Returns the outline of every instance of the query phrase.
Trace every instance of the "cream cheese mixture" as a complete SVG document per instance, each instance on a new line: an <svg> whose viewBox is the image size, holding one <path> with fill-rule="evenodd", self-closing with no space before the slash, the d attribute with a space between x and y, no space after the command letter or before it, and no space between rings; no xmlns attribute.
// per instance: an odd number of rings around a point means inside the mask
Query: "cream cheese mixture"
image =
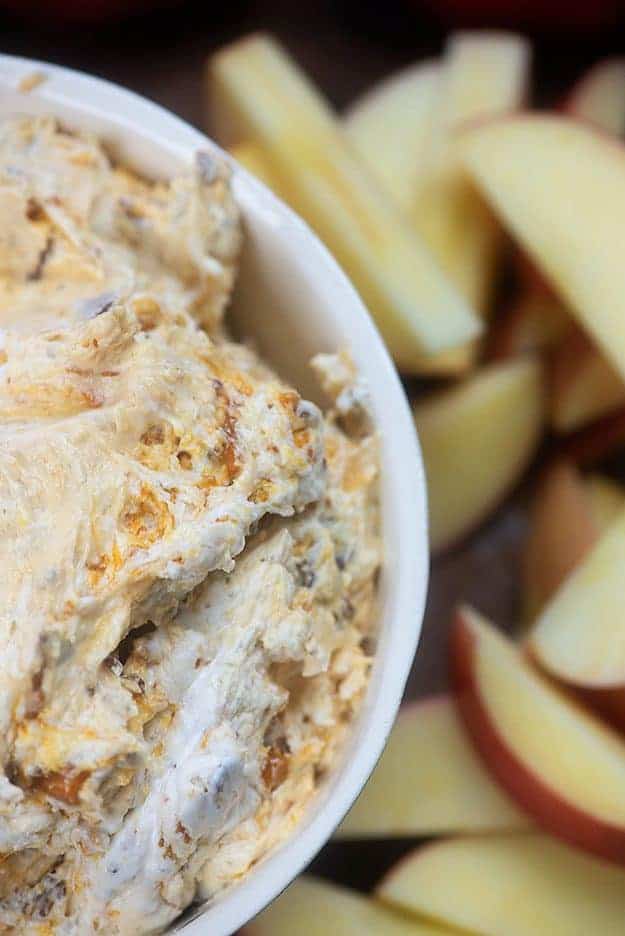
<svg viewBox="0 0 625 936"><path fill-rule="evenodd" d="M230 340L221 320L233 289L242 234L226 168L208 154L198 154L194 170L168 183L151 183L114 164L97 140L66 133L53 119L16 118L0 124L0 932L35 934L137 934L160 931L196 899L212 897L234 882L293 829L326 772L357 708L368 678L379 551L376 501L377 447L367 421L366 393L346 355L320 355L313 363L334 408L326 415L281 381L251 350Z"/></svg>

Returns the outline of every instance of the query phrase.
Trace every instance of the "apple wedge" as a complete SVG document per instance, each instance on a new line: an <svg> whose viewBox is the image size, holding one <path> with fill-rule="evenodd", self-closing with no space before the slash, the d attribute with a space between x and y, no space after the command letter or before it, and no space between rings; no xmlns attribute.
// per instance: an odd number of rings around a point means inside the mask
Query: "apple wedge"
<svg viewBox="0 0 625 936"><path fill-rule="evenodd" d="M330 107L277 43L261 34L240 41L217 53L208 63L208 78L213 124L219 140L227 145L246 141L258 145L279 179L280 193L319 234L360 291L400 367L413 372L421 356L453 348L476 336L482 330L479 320L430 255L401 212L356 157Z"/></svg>
<svg viewBox="0 0 625 936"><path fill-rule="evenodd" d="M621 514L611 525L573 574L562 586L540 616L530 636L529 649L541 665L551 673L568 683L583 688L607 689L625 687L625 642L623 638L623 570L625 562L625 514Z"/></svg>
<svg viewBox="0 0 625 936"><path fill-rule="evenodd" d="M556 345L565 333L570 323L570 317L559 300L548 291L532 287L515 299L512 303L493 324L488 345L488 357L497 360L528 352L546 350Z"/></svg>
<svg viewBox="0 0 625 936"><path fill-rule="evenodd" d="M419 185L423 182L424 167L423 151L427 146L438 101L442 68L438 62L427 61L408 68L381 82L351 105L344 117L343 124L347 138L364 164L405 212L413 211Z"/></svg>
<svg viewBox="0 0 625 936"><path fill-rule="evenodd" d="M592 475L585 480L586 491L595 524L600 533L604 533L620 515L625 512L625 490L621 484L610 478L600 475Z"/></svg>
<svg viewBox="0 0 625 936"><path fill-rule="evenodd" d="M357 893L305 875L298 879L264 911L240 931L240 936L326 936L331 933L335 936L439 936L445 936L449 931L435 924L409 919Z"/></svg>
<svg viewBox="0 0 625 936"><path fill-rule="evenodd" d="M620 137L625 134L625 59L616 58L601 61L589 70L574 86L564 103L564 110L572 116L595 124L605 131Z"/></svg>
<svg viewBox="0 0 625 936"><path fill-rule="evenodd" d="M456 832L479 832L528 828L529 821L493 782L468 741L451 696L440 695L405 706L401 711L380 761L363 792L337 832L338 838L351 839L441 835Z"/></svg>
<svg viewBox="0 0 625 936"><path fill-rule="evenodd" d="M571 432L625 406L625 381L597 348L579 328L573 326L555 350L551 361L550 384L550 413L552 427L559 432Z"/></svg>
<svg viewBox="0 0 625 936"><path fill-rule="evenodd" d="M480 936L622 936L625 926L625 870L573 850L544 835L527 834L459 838L427 845L407 855L390 870L376 890L376 896L386 904L406 913L422 914Z"/></svg>
<svg viewBox="0 0 625 936"><path fill-rule="evenodd" d="M625 270L620 251L623 218L625 214L625 149L611 137L596 131L588 124L562 116L527 114L490 121L465 132L462 145L464 163L500 218L548 278L553 287L621 375L625 376Z"/></svg>
<svg viewBox="0 0 625 936"><path fill-rule="evenodd" d="M601 531L596 521L587 487L580 473L572 462L561 460L550 465L541 478L531 506L529 529L522 557L524 619L529 622L534 620L541 609L578 565L597 541Z"/></svg>
<svg viewBox="0 0 625 936"><path fill-rule="evenodd" d="M427 175L419 190L412 214L417 228L445 270L473 308L484 314L488 313L496 280L495 271L502 242L501 231L490 211L464 171L457 157L455 139L457 132L465 123L517 110L526 97L530 63L530 45L516 34L493 32L462 32L452 35L447 44L444 55L436 119L432 127L429 145L423 153Z"/></svg>
<svg viewBox="0 0 625 936"><path fill-rule="evenodd" d="M459 709L471 738L495 777L509 793L543 828L569 842L597 855L619 863L625 863L625 741L539 673L515 646L472 610L465 608L458 612L452 638L452 671Z"/></svg>
<svg viewBox="0 0 625 936"><path fill-rule="evenodd" d="M443 147L448 146L450 134L466 123L484 117L505 113L516 109L525 102L529 88L531 61L531 45L525 38L517 33L494 30L468 30L452 33L447 41L443 61L444 68L443 87L441 94L441 111L438 125ZM434 148L438 144L435 133Z"/></svg>
<svg viewBox="0 0 625 936"><path fill-rule="evenodd" d="M232 157L253 175L280 197L280 186L278 177L264 151L256 144L248 142L241 142L230 147L229 151Z"/></svg>
<svg viewBox="0 0 625 936"><path fill-rule="evenodd" d="M538 359L523 357L487 367L466 381L434 395L414 407L414 415L423 453L428 485L431 547L436 551L451 545L482 521L516 483L533 457L541 437L544 414L544 392L541 366Z"/></svg>

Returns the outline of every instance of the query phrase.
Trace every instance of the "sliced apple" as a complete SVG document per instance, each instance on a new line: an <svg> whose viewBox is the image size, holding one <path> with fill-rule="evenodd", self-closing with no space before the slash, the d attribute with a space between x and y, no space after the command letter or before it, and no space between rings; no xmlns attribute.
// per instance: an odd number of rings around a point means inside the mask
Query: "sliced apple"
<svg viewBox="0 0 625 936"><path fill-rule="evenodd" d="M516 299L493 324L489 341L489 355L493 360L509 357L530 351L540 351L553 347L562 337L570 324L570 317L560 301L548 291L536 288L530 288Z"/></svg>
<svg viewBox="0 0 625 936"><path fill-rule="evenodd" d="M587 488L580 473L572 462L561 460L551 465L545 472L538 486L531 508L529 530L523 553L523 588L525 619L532 622L538 613L582 560L598 539L600 533Z"/></svg>
<svg viewBox="0 0 625 936"><path fill-rule="evenodd" d="M421 443L428 483L431 546L436 551L452 544L482 521L519 479L532 458L541 437L544 413L544 391L540 362L530 357L523 357L484 368L475 376L416 405L414 415Z"/></svg>
<svg viewBox="0 0 625 936"><path fill-rule="evenodd" d="M230 147L229 151L233 158L268 187L272 189L276 194L280 195L280 185L279 180L266 154L260 146L249 142L241 142Z"/></svg>
<svg viewBox="0 0 625 936"><path fill-rule="evenodd" d="M532 623L542 608L584 558L600 537L625 510L625 491L621 485L609 478L597 475L584 479L574 463L565 459L561 459L549 466L540 482L531 507L529 531L523 554L523 587L525 620Z"/></svg>
<svg viewBox="0 0 625 936"><path fill-rule="evenodd" d="M488 313L495 283L495 271L501 242L501 232L490 211L467 177L456 155L455 134L465 123L519 109L525 97L528 83L530 56L529 44L518 35L495 32L461 32L451 36L445 51L436 120L432 128L430 143L423 155L428 171L427 178L420 187L413 215L417 228L445 270L472 306L483 314Z"/></svg>
<svg viewBox="0 0 625 936"><path fill-rule="evenodd" d="M620 136L625 135L625 59L616 58L602 61L590 69L575 85L565 101L564 110L576 118L589 121L607 132Z"/></svg>
<svg viewBox="0 0 625 936"><path fill-rule="evenodd" d="M625 375L625 269L620 250L625 203L625 150L612 138L597 132L587 124L563 116L526 114L485 123L466 132L462 146L465 164L498 215L545 274L553 287L621 375Z"/></svg>
<svg viewBox="0 0 625 936"><path fill-rule="evenodd" d="M409 919L357 893L305 875L297 880L261 914L243 928L240 936L326 936L331 933L335 936L438 936L445 936L449 931L435 924Z"/></svg>
<svg viewBox="0 0 625 936"><path fill-rule="evenodd" d="M586 491L594 521L601 534L625 511L625 490L621 484L610 478L600 475L592 475L585 480Z"/></svg>
<svg viewBox="0 0 625 936"><path fill-rule="evenodd" d="M479 118L505 113L515 109L523 104L528 94L531 62L531 45L525 38L516 33L494 30L453 32L446 43L444 59L444 84L441 101L440 128L443 135L443 146L447 145L448 135L464 124Z"/></svg>
<svg viewBox="0 0 625 936"><path fill-rule="evenodd" d="M550 397L551 423L557 432L570 432L625 406L625 383L620 375L597 348L579 328L573 326L556 349L552 358L550 380Z"/></svg>
<svg viewBox="0 0 625 936"><path fill-rule="evenodd" d="M208 74L213 123L219 139L227 145L244 141L259 145L279 179L281 193L325 241L361 293L399 365L406 371L414 371L421 356L453 348L476 336L482 330L478 318L442 272L402 214L354 154L329 106L276 42L260 34L238 42L219 52L209 61Z"/></svg>
<svg viewBox="0 0 625 936"><path fill-rule="evenodd" d="M625 863L625 741L539 673L513 644L473 611L466 608L458 612L452 639L452 668L459 709L471 737L496 779L542 827L572 844L619 863Z"/></svg>
<svg viewBox="0 0 625 936"><path fill-rule="evenodd" d="M381 759L369 782L336 834L341 838L378 838L439 835L455 832L478 832L527 828L529 821L490 778L467 738L451 696L439 695L404 707L401 711Z"/></svg>
<svg viewBox="0 0 625 936"><path fill-rule="evenodd" d="M390 870L375 893L383 903L407 913L422 914L480 936L622 936L625 918L625 871L569 848L544 835L529 834L459 838L427 845L409 854Z"/></svg>
<svg viewBox="0 0 625 936"><path fill-rule="evenodd" d="M540 616L530 637L530 650L539 662L550 672L569 683L584 688L612 688L625 687L625 643L623 625L623 569L625 565L625 513L612 524L575 572L558 591Z"/></svg>
<svg viewBox="0 0 625 936"><path fill-rule="evenodd" d="M363 162L405 212L412 211L424 173L423 151L427 147L439 94L441 67L438 62L427 61L408 68L381 82L351 105L344 118L343 125L348 139Z"/></svg>
<svg viewBox="0 0 625 936"><path fill-rule="evenodd" d="M474 361L475 356L473 348L465 346L461 346L435 355L415 357L413 370L418 371L420 376L437 377L446 377L463 373L469 368ZM280 186L280 180L272 165L267 153L257 144L245 142L230 147L229 152L235 159L257 178L270 188L280 197L285 198Z"/></svg>

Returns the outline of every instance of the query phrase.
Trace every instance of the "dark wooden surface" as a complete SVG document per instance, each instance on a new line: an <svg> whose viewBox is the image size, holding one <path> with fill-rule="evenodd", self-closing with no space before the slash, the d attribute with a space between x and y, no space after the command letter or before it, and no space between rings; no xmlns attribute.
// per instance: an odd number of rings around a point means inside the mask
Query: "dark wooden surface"
<svg viewBox="0 0 625 936"><path fill-rule="evenodd" d="M81 69L125 85L175 111L193 124L204 126L201 78L203 60L214 47L245 33L260 28L274 30L339 108L382 76L403 65L439 52L446 28L414 4L390 0L383 3L350 1L342 3L308 0L249 3L239 0L221 6L207 1L165 4L161 11L109 25L75 27L23 22L0 12L3 52L38 58ZM446 687L445 649L451 609L459 601L469 601L504 627L511 627L516 619L518 598L518 553L525 522L523 490L468 541L433 564L429 599L420 648L408 683L407 696L412 698ZM536 84L541 102L556 100L572 79L599 56L623 52L622 30L569 36L565 29L536 39ZM328 845L313 864L315 872L367 889L411 842Z"/></svg>

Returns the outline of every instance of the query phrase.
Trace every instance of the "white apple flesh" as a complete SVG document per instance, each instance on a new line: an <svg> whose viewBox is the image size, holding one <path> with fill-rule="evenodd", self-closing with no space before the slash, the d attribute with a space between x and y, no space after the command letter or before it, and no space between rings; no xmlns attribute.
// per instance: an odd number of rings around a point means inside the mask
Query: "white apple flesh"
<svg viewBox="0 0 625 936"><path fill-rule="evenodd" d="M357 893L305 875L297 880L262 913L244 927L239 936L336 936L429 936L451 936L448 930L433 924L409 919Z"/></svg>
<svg viewBox="0 0 625 936"><path fill-rule="evenodd" d="M454 701L450 696L440 695L407 705L401 711L380 761L369 782L336 834L341 839L379 838L434 835L528 828L529 820L493 781L473 749L457 713Z"/></svg>
<svg viewBox="0 0 625 936"><path fill-rule="evenodd" d="M430 541L434 552L450 546L484 520L518 481L534 455L542 434L545 400L542 370L539 360L528 356L514 359L482 369L477 375L416 405L414 414L422 448L427 478L430 516Z"/></svg>
<svg viewBox="0 0 625 936"><path fill-rule="evenodd" d="M519 649L472 610L465 608L458 612L452 639L452 662L455 690L460 712L472 740L494 776L514 799L546 830L572 844L617 863L625 863L625 741L537 671Z"/></svg>
<svg viewBox="0 0 625 936"><path fill-rule="evenodd" d="M625 210L625 149L617 140L580 121L557 115L525 114L484 123L465 132L462 148L465 165L498 216L545 275L553 288L592 337L621 376L625 376L625 271L620 248Z"/></svg>
<svg viewBox="0 0 625 936"><path fill-rule="evenodd" d="M514 835L469 836L426 845L403 858L384 878L376 893L383 902L404 912L423 915L480 936L623 936L625 916L625 871L576 851L540 834Z"/></svg>

